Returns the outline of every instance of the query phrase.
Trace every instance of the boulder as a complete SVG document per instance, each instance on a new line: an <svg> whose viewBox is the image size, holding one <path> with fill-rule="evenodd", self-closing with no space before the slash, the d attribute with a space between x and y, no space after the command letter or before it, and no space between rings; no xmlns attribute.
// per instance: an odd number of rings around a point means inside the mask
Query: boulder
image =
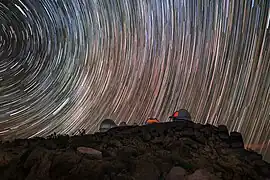
<svg viewBox="0 0 270 180"><path fill-rule="evenodd" d="M141 180L145 179L146 180L155 180L159 178L160 174L158 169L156 165L153 163L148 162L144 160L138 160L135 162L134 177L136 179Z"/></svg>
<svg viewBox="0 0 270 180"><path fill-rule="evenodd" d="M231 132L230 135L230 142L233 143L237 142L238 144L238 142L243 143L243 139L241 133L237 132Z"/></svg>
<svg viewBox="0 0 270 180"><path fill-rule="evenodd" d="M203 169L199 169L197 170L192 174L186 177L188 178L185 179L190 180L217 180L221 179L212 174L207 171L208 170Z"/></svg>
<svg viewBox="0 0 270 180"><path fill-rule="evenodd" d="M227 126L223 125L219 125L218 127L218 131L219 133L228 134L229 135L228 131Z"/></svg>
<svg viewBox="0 0 270 180"><path fill-rule="evenodd" d="M186 170L181 167L173 167L170 171L166 177L166 180L179 180L184 179L186 172Z"/></svg>
<svg viewBox="0 0 270 180"><path fill-rule="evenodd" d="M102 152L92 148L86 147L79 147L78 146L77 151L83 154L86 154L90 156L91 157L98 159L102 159Z"/></svg>

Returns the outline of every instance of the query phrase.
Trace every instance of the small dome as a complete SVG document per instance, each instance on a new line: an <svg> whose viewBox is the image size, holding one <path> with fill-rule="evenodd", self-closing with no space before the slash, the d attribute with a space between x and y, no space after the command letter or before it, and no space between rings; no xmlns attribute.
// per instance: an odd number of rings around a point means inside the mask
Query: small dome
<svg viewBox="0 0 270 180"><path fill-rule="evenodd" d="M148 118L145 123L146 124L148 124L159 123L159 120L156 118Z"/></svg>
<svg viewBox="0 0 270 180"><path fill-rule="evenodd" d="M112 128L117 126L113 120L109 119L106 119L102 121L100 125L99 131L101 132L105 132Z"/></svg>
<svg viewBox="0 0 270 180"><path fill-rule="evenodd" d="M172 118L174 120L189 120L189 121L191 120L191 116L189 112L185 109L181 109L178 111L174 112L172 116L169 117Z"/></svg>

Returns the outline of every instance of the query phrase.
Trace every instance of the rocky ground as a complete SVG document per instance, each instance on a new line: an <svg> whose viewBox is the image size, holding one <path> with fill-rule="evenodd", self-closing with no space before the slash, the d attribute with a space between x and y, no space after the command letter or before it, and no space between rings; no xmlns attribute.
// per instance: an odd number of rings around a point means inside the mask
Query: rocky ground
<svg viewBox="0 0 270 180"><path fill-rule="evenodd" d="M50 138L40 138L16 140L12 142L5 142L0 145L0 179L19 180L25 179L30 180L44 180L57 179L62 180L75 179L82 180L86 179L115 180L178 180L182 179L191 180L196 180L241 179L246 180L250 179L263 180L270 178L270 164L262 160L262 156L252 151L245 150L241 134L236 132L228 133L226 126L221 126L217 127L210 125L203 125L190 122L171 122L141 126L133 126L117 127L112 129L105 133L96 133L91 135L75 136L71 137L67 136L54 136Z"/></svg>

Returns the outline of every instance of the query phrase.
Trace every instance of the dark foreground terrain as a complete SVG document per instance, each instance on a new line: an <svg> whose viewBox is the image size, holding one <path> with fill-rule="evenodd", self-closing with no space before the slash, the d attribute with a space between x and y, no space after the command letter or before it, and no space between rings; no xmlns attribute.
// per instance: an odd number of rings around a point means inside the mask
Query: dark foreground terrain
<svg viewBox="0 0 270 180"><path fill-rule="evenodd" d="M92 135L76 136L71 137L67 136L56 136L46 139L40 138L16 140L10 143L6 142L0 145L0 179L20 180L24 179L31 180L48 180L52 179L67 180L81 180L88 179L93 180L97 179L104 180L110 179L117 180L179 180L183 179L192 180L244 179L264 180L270 178L270 165L266 162L262 160L262 156L252 151L245 150L241 134L234 132L229 134L226 126L221 126L217 127L210 125L203 125L190 122L172 122L142 126L133 126L117 127L112 129L105 133L97 133Z"/></svg>

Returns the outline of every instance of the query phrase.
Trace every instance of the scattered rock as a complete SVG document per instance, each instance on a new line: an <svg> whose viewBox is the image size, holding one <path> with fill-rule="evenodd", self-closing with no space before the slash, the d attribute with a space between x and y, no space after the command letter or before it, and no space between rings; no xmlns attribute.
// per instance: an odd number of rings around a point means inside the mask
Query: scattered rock
<svg viewBox="0 0 270 180"><path fill-rule="evenodd" d="M143 179L150 180L157 180L159 177L159 171L155 164L145 161L138 161L134 164L136 165L134 175L134 179L138 179L143 180Z"/></svg>
<svg viewBox="0 0 270 180"><path fill-rule="evenodd" d="M260 170L262 174L266 177L270 177L270 167L269 166L267 167L262 167Z"/></svg>
<svg viewBox="0 0 270 180"><path fill-rule="evenodd" d="M126 122L122 122L118 125L121 126L127 126L127 123Z"/></svg>
<svg viewBox="0 0 270 180"><path fill-rule="evenodd" d="M233 142L235 143L231 143L231 147L235 149L239 149L244 148L244 143L240 142Z"/></svg>
<svg viewBox="0 0 270 180"><path fill-rule="evenodd" d="M144 132L143 135L143 139L146 143L147 142L151 140L151 136L150 133L146 132Z"/></svg>
<svg viewBox="0 0 270 180"><path fill-rule="evenodd" d="M231 132L230 135L230 142L233 143L238 142L243 143L243 139L241 133L237 132Z"/></svg>
<svg viewBox="0 0 270 180"><path fill-rule="evenodd" d="M219 133L219 137L220 139L225 141L226 143L229 139L229 135L226 133Z"/></svg>
<svg viewBox="0 0 270 180"><path fill-rule="evenodd" d="M219 125L218 128L218 132L221 133L228 134L229 136L227 126L223 125Z"/></svg>
<svg viewBox="0 0 270 180"><path fill-rule="evenodd" d="M186 172L186 170L181 167L173 167L170 171L166 177L166 180L179 180L184 179Z"/></svg>
<svg viewBox="0 0 270 180"><path fill-rule="evenodd" d="M249 160L252 161L258 160L262 160L262 155L259 154L254 152L255 153L250 153L250 155L248 157Z"/></svg>
<svg viewBox="0 0 270 180"><path fill-rule="evenodd" d="M256 160L253 162L255 166L257 166L261 167L266 165L266 162L262 160L258 159L260 160Z"/></svg>
<svg viewBox="0 0 270 180"><path fill-rule="evenodd" d="M98 159L102 159L102 152L99 151L95 149L87 147L79 147L78 146L77 151L83 154L86 154L90 156L91 157Z"/></svg>
<svg viewBox="0 0 270 180"><path fill-rule="evenodd" d="M183 136L185 136L190 137L194 135L194 132L192 128L188 128L188 129L182 131L181 134Z"/></svg>
<svg viewBox="0 0 270 180"><path fill-rule="evenodd" d="M220 145L220 147L225 148L229 148L231 146L225 142L221 142Z"/></svg>
<svg viewBox="0 0 270 180"><path fill-rule="evenodd" d="M203 169L199 169L197 170L192 174L188 176L187 175L187 180L219 180L219 178Z"/></svg>

